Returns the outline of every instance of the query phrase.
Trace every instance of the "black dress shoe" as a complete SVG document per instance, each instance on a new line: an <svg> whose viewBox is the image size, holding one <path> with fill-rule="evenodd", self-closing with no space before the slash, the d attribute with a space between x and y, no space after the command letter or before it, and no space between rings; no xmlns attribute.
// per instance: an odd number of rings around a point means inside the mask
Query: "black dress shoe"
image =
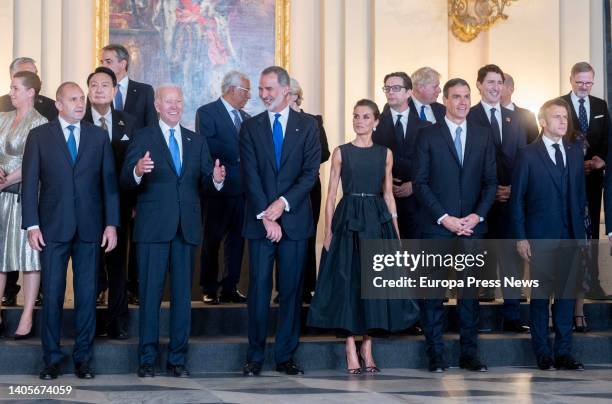
<svg viewBox="0 0 612 404"><path fill-rule="evenodd" d="M186 369L184 365L172 365L168 364L166 368L167 370L167 375L169 376L181 378L186 378L190 377L190 372Z"/></svg>
<svg viewBox="0 0 612 404"><path fill-rule="evenodd" d="M138 377L144 378L145 377L155 377L155 373L154 366L150 364L142 364L144 365L140 365L137 373Z"/></svg>
<svg viewBox="0 0 612 404"><path fill-rule="evenodd" d="M584 369L583 364L577 361L569 355L564 355L555 358L554 363L554 367L559 370L574 370L583 371Z"/></svg>
<svg viewBox="0 0 612 404"><path fill-rule="evenodd" d="M204 294L202 298L202 299L205 304L212 305L217 305L219 304L219 300L216 294Z"/></svg>
<svg viewBox="0 0 612 404"><path fill-rule="evenodd" d="M235 290L231 292L221 292L219 299L220 303L246 303L247 301L246 297L241 294L236 290Z"/></svg>
<svg viewBox="0 0 612 404"><path fill-rule="evenodd" d="M410 335L423 335L423 333L424 333L422 328L419 324L415 324L406 330L406 333Z"/></svg>
<svg viewBox="0 0 612 404"><path fill-rule="evenodd" d="M112 339L121 340L129 339L129 335L125 326L122 321L117 321L117 320L110 323L107 327L107 332L108 338Z"/></svg>
<svg viewBox="0 0 612 404"><path fill-rule="evenodd" d="M104 306L106 303L106 291L101 291L98 295L96 301L96 306Z"/></svg>
<svg viewBox="0 0 612 404"><path fill-rule="evenodd" d="M51 365L46 366L40 373L38 377L42 380L50 380L57 379L57 378L59 374L59 369L57 365Z"/></svg>
<svg viewBox="0 0 612 404"><path fill-rule="evenodd" d="M263 365L259 362L247 362L243 367L243 375L246 376L259 376L261 372L262 366Z"/></svg>
<svg viewBox="0 0 612 404"><path fill-rule="evenodd" d="M469 356L471 357L466 357L460 358L459 364L460 368L465 369L470 371L481 372L487 372L488 369L486 365L480 362L478 358L474 356Z"/></svg>
<svg viewBox="0 0 612 404"><path fill-rule="evenodd" d="M441 373L447 370L448 366L442 358L441 356L436 356L432 358L431 358L429 363L428 370L431 372L437 373Z"/></svg>
<svg viewBox="0 0 612 404"><path fill-rule="evenodd" d="M11 307L16 306L17 298L17 297L18 296L10 294L12 295L5 295L2 299L2 306L9 307Z"/></svg>
<svg viewBox="0 0 612 404"><path fill-rule="evenodd" d="M553 365L553 361L551 357L547 356L543 356L537 359L537 365L540 370L549 371L555 370L554 366Z"/></svg>
<svg viewBox="0 0 612 404"><path fill-rule="evenodd" d="M80 363L76 363L75 366L75 375L80 379L92 379L96 376L95 375L93 371L87 362L84 362Z"/></svg>
<svg viewBox="0 0 612 404"><path fill-rule="evenodd" d="M530 332L530 328L522 323L520 320L507 320L509 321L504 321L503 326L503 331L507 332L522 333L528 333Z"/></svg>
<svg viewBox="0 0 612 404"><path fill-rule="evenodd" d="M34 334L34 329L33 325L31 329L28 333L24 334L19 334L15 333L14 336L14 340L23 340L31 338Z"/></svg>
<svg viewBox="0 0 612 404"><path fill-rule="evenodd" d="M279 372L285 373L288 375L293 375L304 374L304 371L292 360L294 359L291 359L287 361L276 365L276 371Z"/></svg>

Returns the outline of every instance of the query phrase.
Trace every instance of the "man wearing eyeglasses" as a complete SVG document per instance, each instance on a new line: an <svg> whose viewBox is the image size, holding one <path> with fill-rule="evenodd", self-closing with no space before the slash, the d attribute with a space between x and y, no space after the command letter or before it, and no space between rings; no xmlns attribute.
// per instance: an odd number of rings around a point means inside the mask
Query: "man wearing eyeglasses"
<svg viewBox="0 0 612 404"><path fill-rule="evenodd" d="M599 226L605 161L608 149L608 137L610 129L610 118L606 101L590 95L594 82L595 73L593 68L588 62L578 62L571 68L570 83L573 91L561 97L570 105L573 124L577 140L582 143L584 155L584 166L586 177L586 186L587 200L590 217L590 236L596 241L599 237ZM599 285L597 255L597 245L595 244L591 254L593 258L589 268L593 280L590 293L596 295L604 295Z"/></svg>
<svg viewBox="0 0 612 404"><path fill-rule="evenodd" d="M206 194L203 201L204 223L204 244L202 249L200 283L202 290L204 303L214 305L220 303L245 303L246 299L237 291L240 275L244 244L242 233L245 202L240 172L239 141L239 134L242 122L250 117L243 109L250 98L250 81L246 75L237 71L229 71L222 80L221 87L222 97L199 108L196 114L196 132L206 138L211 155L214 160L218 159L226 168L226 177L223 189L219 192L215 191ZM218 283L219 264L218 253L221 242L224 238L224 257L225 277ZM221 294L217 295L220 286Z"/></svg>

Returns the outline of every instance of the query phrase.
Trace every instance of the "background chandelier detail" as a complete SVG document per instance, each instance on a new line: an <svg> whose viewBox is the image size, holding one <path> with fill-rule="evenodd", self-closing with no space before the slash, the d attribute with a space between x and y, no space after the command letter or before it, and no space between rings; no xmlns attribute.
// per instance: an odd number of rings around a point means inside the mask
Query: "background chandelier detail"
<svg viewBox="0 0 612 404"><path fill-rule="evenodd" d="M472 41L482 31L488 30L494 23L501 19L505 20L509 17L503 13L505 7L518 0L448 0L449 8L449 17L451 24L451 30L454 36L460 40L466 42Z"/></svg>

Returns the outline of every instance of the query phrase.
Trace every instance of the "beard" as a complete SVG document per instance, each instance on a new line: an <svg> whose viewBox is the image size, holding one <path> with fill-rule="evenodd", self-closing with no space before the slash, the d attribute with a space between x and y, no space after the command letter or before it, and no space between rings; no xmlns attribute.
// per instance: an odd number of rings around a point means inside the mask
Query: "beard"
<svg viewBox="0 0 612 404"><path fill-rule="evenodd" d="M273 99L271 103L267 106L266 107L267 110L271 112L278 109L279 106L283 104L283 103L286 99L286 95L280 94L274 99Z"/></svg>

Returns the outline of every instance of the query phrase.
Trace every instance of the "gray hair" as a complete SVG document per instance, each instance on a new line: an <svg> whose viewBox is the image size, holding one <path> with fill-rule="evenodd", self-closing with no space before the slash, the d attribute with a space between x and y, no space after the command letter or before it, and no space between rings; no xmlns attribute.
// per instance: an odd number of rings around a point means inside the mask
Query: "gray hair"
<svg viewBox="0 0 612 404"><path fill-rule="evenodd" d="M161 94L163 90L170 89L174 88L178 90L182 98L183 96L182 88L177 84L173 83L164 83L160 85L155 89L155 94L154 96L156 101L161 99Z"/></svg>
<svg viewBox="0 0 612 404"><path fill-rule="evenodd" d="M299 83L296 79L292 78L290 79L289 94L297 96L296 103L299 107L300 106L303 100L303 91Z"/></svg>
<svg viewBox="0 0 612 404"><path fill-rule="evenodd" d="M130 60L130 56L128 50L123 45L117 44L110 44L105 46L101 49L104 51L114 51L116 54L119 61L126 61L126 70L127 72L129 66Z"/></svg>
<svg viewBox="0 0 612 404"><path fill-rule="evenodd" d="M274 73L277 77L277 80L280 86L286 87L290 87L290 77L287 71L283 68L279 66L270 66L266 68L261 72L261 76Z"/></svg>
<svg viewBox="0 0 612 404"><path fill-rule="evenodd" d="M431 84L436 81L439 81L441 76L439 72L430 67L426 66L420 68L413 72L411 76L412 82L414 86L418 85L421 86Z"/></svg>
<svg viewBox="0 0 612 404"><path fill-rule="evenodd" d="M514 82L513 78L509 73L505 72L504 73L504 85L506 85L506 86L514 89Z"/></svg>
<svg viewBox="0 0 612 404"><path fill-rule="evenodd" d="M12 61L9 67L10 75L11 77L15 74L17 70L17 66L22 64L29 63L33 64L36 68L36 62L33 58L27 57L18 57Z"/></svg>
<svg viewBox="0 0 612 404"><path fill-rule="evenodd" d="M221 90L222 94L226 94L230 89L232 87L237 87L241 85L242 80L250 81L247 75L241 72L233 70L229 72L223 77L221 85Z"/></svg>

